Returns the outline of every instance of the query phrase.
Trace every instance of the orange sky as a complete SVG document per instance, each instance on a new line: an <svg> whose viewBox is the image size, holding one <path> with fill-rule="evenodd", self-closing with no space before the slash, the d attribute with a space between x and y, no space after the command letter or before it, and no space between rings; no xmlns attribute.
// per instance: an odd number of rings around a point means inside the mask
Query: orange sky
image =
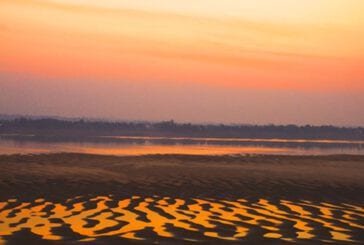
<svg viewBox="0 0 364 245"><path fill-rule="evenodd" d="M257 1L239 0L136 0L132 1L120 0L0 0L0 73L4 75L17 74L40 78L46 85L61 80L80 80L107 86L114 86L125 81L138 83L147 87L152 83L199 86L259 90L324 92L356 91L364 91L364 0L307 0L303 1L281 0L263 0ZM79 88L85 84L79 82Z"/></svg>
<svg viewBox="0 0 364 245"><path fill-rule="evenodd" d="M311 0L293 4L292 1L275 1L274 7L265 0L255 4L250 1L170 1L98 1L2 0L0 11L1 56L0 61L1 70L7 72L21 72L50 77L93 78L119 80L202 83L255 88L330 89L364 89L364 20L361 16L364 10L364 2L360 0Z"/></svg>

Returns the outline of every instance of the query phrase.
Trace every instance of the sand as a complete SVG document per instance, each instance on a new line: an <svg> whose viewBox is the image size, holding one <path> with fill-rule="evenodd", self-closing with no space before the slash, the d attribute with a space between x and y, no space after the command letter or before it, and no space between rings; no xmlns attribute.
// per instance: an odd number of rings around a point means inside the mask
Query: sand
<svg viewBox="0 0 364 245"><path fill-rule="evenodd" d="M204 156L170 155L133 156L123 157L64 153L60 154L28 155L0 155L0 243L15 244L58 244L83 242L83 244L158 243L166 244L187 243L283 243L287 242L312 243L364 243L364 156L337 155L333 156L271 156L267 155L245 156Z"/></svg>

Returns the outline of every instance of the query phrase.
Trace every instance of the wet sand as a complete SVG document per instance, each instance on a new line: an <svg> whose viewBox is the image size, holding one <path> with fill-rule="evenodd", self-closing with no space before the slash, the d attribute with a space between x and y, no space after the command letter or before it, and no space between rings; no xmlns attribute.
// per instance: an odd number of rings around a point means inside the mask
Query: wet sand
<svg viewBox="0 0 364 245"><path fill-rule="evenodd" d="M154 242L165 244L188 243L278 243L364 243L364 156L271 156L267 155L247 156L203 156L171 155L127 156L123 157L77 154L45 154L41 155L0 155L0 243L15 244L62 244L66 243L103 244L137 243L148 244Z"/></svg>

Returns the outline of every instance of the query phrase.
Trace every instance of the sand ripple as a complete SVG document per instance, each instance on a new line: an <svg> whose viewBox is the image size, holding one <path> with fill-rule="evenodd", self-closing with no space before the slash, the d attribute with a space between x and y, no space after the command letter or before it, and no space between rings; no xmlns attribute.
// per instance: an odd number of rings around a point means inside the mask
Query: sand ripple
<svg viewBox="0 0 364 245"><path fill-rule="evenodd" d="M10 199L5 202L0 202L0 242L10 240L18 232L25 230L45 240L92 241L109 237L116 237L123 239L154 241L160 239L175 239L183 241L209 241L213 240L228 241L249 241L250 237L259 237L263 239L278 239L282 241L314 241L337 242L359 242L364 229L364 207L343 203L337 204L332 203L312 202L304 200L294 202L289 200L271 201L264 199L252 201L243 199L231 200L203 199L193 198L186 200L182 199L156 196L148 197L135 196L120 200L112 196L98 196L96 197L77 197L67 200L62 203L38 199L31 202L21 202L15 199Z"/></svg>

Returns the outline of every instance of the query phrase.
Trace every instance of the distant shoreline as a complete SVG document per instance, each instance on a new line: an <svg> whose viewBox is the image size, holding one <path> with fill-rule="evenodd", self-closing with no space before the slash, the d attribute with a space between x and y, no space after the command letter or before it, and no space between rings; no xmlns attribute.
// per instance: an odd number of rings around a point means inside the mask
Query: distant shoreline
<svg viewBox="0 0 364 245"><path fill-rule="evenodd" d="M232 140L247 139L262 139L271 140L275 139L290 140L315 140L360 141L364 141L364 127L358 127L313 126L309 125L302 126L292 125L235 125L176 123L173 120L153 123L149 122L116 122L80 120L76 121L62 120L49 118L45 119L16 118L9 120L0 120L0 134L5 135L33 135L39 137L91 137L140 137L163 138L212 138L216 139L227 138Z"/></svg>

